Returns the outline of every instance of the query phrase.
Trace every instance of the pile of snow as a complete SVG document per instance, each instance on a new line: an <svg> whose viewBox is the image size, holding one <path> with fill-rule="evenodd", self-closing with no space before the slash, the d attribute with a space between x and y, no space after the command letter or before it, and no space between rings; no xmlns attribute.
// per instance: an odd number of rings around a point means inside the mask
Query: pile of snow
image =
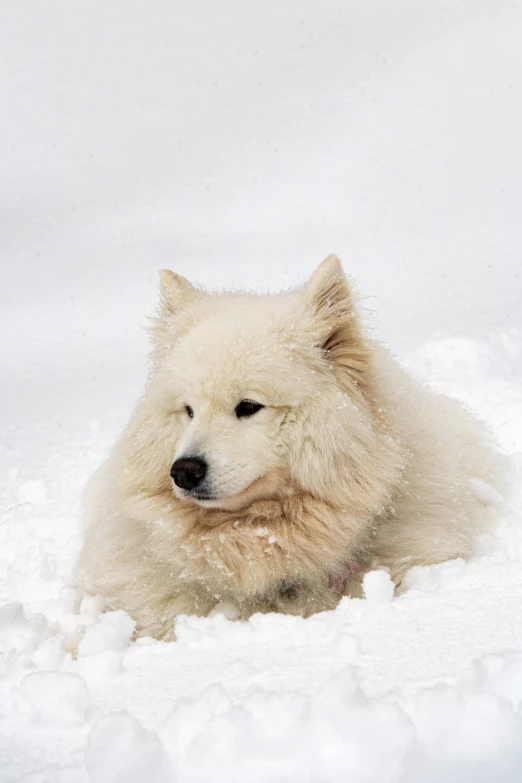
<svg viewBox="0 0 522 783"><path fill-rule="evenodd" d="M2 123L0 344L0 782L5 783L235 783L326 783L348 779L363 783L517 783L522 777L522 287L521 279L522 129L521 5L490 0L473 3L343 0L214 4L96 2L79 4L18 2L0 7ZM157 269L166 266L209 285L278 288L303 280L330 251L339 252L381 321L383 335L409 366L435 388L460 398L492 427L499 444L513 459L513 494L472 562L456 561L410 571L407 591L397 598L385 571L366 575L364 601L343 599L336 610L307 619L265 614L239 624L227 605L208 618L180 617L174 645L143 638L133 643L134 621L122 611L100 615L100 601L78 595L67 581L80 543L80 497L84 485L124 423L145 377L145 337L137 326L155 306Z"/></svg>

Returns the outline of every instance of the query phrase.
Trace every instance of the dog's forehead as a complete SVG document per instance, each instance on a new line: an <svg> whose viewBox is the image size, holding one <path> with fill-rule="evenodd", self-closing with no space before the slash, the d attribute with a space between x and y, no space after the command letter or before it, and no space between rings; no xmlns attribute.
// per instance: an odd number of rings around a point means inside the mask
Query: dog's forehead
<svg viewBox="0 0 522 783"><path fill-rule="evenodd" d="M218 364L226 357L257 361L260 355L284 355L296 350L300 341L298 324L282 297L279 306L266 297L224 297L211 312L202 311L200 319L180 343L179 348L180 352L202 357L207 361Z"/></svg>
<svg viewBox="0 0 522 783"><path fill-rule="evenodd" d="M307 362L311 354L311 344L304 336L303 324L297 322L290 307L283 302L267 301L259 297L243 298L231 297L227 302L223 302L210 314L200 320L176 345L172 359L176 370L189 386L204 389L207 396L216 397L232 396L249 392L269 393L275 389L286 395L299 384L308 373Z"/></svg>

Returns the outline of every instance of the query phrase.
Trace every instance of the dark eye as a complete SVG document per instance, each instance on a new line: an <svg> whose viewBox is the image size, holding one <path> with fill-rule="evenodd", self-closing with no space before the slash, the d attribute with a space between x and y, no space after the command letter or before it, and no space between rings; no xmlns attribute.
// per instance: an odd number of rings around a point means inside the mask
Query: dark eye
<svg viewBox="0 0 522 783"><path fill-rule="evenodd" d="M190 419L194 417L194 413L192 408L188 405L186 405L185 408L186 412Z"/></svg>
<svg viewBox="0 0 522 783"><path fill-rule="evenodd" d="M263 405L252 401L243 400L239 403L235 409L236 416L239 418L247 417L251 416L256 413L264 407Z"/></svg>

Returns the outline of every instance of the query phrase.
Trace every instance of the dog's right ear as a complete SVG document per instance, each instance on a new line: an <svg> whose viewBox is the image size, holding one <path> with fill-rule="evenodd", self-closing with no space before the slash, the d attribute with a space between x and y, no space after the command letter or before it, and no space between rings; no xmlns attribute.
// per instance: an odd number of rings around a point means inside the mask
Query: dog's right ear
<svg viewBox="0 0 522 783"><path fill-rule="evenodd" d="M204 292L194 286L182 276L176 274L169 270L165 269L160 271L160 298L159 305L156 315L148 318L148 325L145 327L151 338L152 350L150 355L153 366L159 364L167 349L173 342L183 318L183 312L198 300L205 296ZM181 316L179 323L176 316Z"/></svg>
<svg viewBox="0 0 522 783"><path fill-rule="evenodd" d="M201 292L196 288L185 278L167 269L162 269L159 274L160 278L160 287L161 301L160 306L163 314L166 315L178 313L191 303L201 296Z"/></svg>

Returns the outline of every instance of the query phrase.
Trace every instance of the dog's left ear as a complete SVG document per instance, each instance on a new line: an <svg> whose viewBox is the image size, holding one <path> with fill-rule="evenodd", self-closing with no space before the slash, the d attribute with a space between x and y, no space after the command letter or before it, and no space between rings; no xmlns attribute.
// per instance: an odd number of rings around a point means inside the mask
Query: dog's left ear
<svg viewBox="0 0 522 783"><path fill-rule="evenodd" d="M319 334L320 345L325 355L332 363L336 374L341 382L348 376L351 382L361 386L365 385L365 372L368 368L371 350L369 341L364 337L357 314L353 295L339 258L332 254L323 261L304 288L308 307L312 309Z"/></svg>

